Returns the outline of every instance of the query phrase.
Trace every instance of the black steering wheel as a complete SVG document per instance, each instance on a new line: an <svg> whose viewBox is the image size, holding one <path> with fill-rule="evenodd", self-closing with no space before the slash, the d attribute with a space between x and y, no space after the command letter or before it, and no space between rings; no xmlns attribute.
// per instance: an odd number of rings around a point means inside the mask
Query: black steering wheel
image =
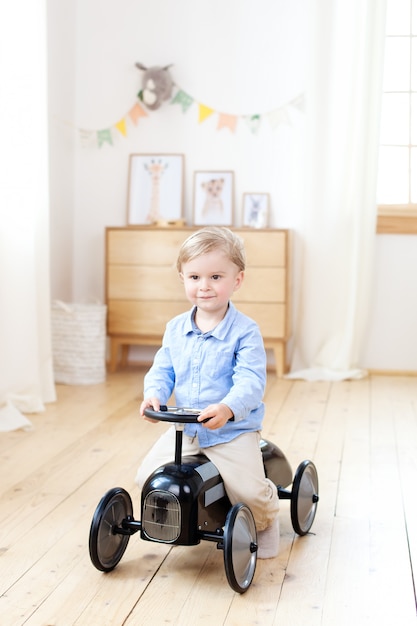
<svg viewBox="0 0 417 626"><path fill-rule="evenodd" d="M144 414L148 417L160 421L176 423L193 423L197 422L197 419L201 412L199 409L188 408L184 408L172 406L161 405L159 411L155 411L154 409L149 407L144 410Z"/></svg>

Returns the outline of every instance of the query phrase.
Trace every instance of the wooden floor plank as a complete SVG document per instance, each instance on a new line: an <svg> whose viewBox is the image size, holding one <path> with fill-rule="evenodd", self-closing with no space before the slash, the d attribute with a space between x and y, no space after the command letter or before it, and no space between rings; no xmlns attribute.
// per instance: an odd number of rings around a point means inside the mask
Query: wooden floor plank
<svg viewBox="0 0 417 626"><path fill-rule="evenodd" d="M73 442L79 439L103 421L103 416L110 414L128 401L138 401L133 384L133 379L131 375L125 380L119 377L107 383L91 386L75 386L72 391L63 385L57 386L58 402L48 405L45 412L32 416L31 420L34 425L34 429L23 434L18 446L3 450L1 457L2 477L0 485L1 491L5 491L15 484L25 479L29 472L33 473L40 466L44 466L49 459L58 455L67 448ZM3 435L5 440L9 439L9 433ZM15 434L11 432L10 436L14 439Z"/></svg>
<svg viewBox="0 0 417 626"><path fill-rule="evenodd" d="M276 614L274 624L283 624L294 625L307 623L312 626L321 624L323 607L326 603L326 593L327 575L339 481L341 460L345 433L346 404L349 397L343 385L331 386L325 385L316 387L313 397L320 391L317 402L308 402L304 410L308 417L309 405L312 404L314 413L320 421L320 430L315 453L313 457L319 473L319 485L320 499L311 536L296 539L288 563L284 584Z"/></svg>
<svg viewBox="0 0 417 626"><path fill-rule="evenodd" d="M222 569L221 554L217 554L216 564L208 560L208 556L213 548L213 544L203 542L197 546L189 547L178 546L172 549L158 572L158 584L149 586L144 592L139 603L134 609L126 622L126 626L135 626L139 623L172 624L183 624L181 618L185 606L191 602L190 598L194 596L196 581L205 567L219 574L219 585L207 589L208 596L212 599L214 609L219 598L220 616L226 610L221 602L226 597L226 604L230 603L233 593L226 585Z"/></svg>
<svg viewBox="0 0 417 626"><path fill-rule="evenodd" d="M407 481L407 473L404 469L411 457L407 453L409 444L416 441L415 419L410 419L409 407L412 396L406 393L403 379L394 380L387 388L385 379L374 380L374 388L378 391L372 410L372 449L371 472L372 481L370 519L371 538L370 545L370 554L371 582L370 595L373 600L374 611L373 615L386 623L396 619L401 623L408 624L415 616L416 610L410 549L410 536L408 529L412 524L413 519L407 515L406 501ZM381 603L381 597L391 599ZM415 509L415 504L411 502L411 509ZM410 469L415 472L416 464ZM414 455L417 449L414 442ZM396 569L393 577L393 564Z"/></svg>
<svg viewBox="0 0 417 626"><path fill-rule="evenodd" d="M412 400L405 405L401 410L396 411L395 420L399 468L399 477L400 483L396 489L401 489L401 493L404 509L404 521L406 528L410 558L410 567L414 566L413 572L414 588L414 594L417 598L416 582L417 578L417 511L416 494L417 458L417 401ZM417 389L415 395L417 398Z"/></svg>

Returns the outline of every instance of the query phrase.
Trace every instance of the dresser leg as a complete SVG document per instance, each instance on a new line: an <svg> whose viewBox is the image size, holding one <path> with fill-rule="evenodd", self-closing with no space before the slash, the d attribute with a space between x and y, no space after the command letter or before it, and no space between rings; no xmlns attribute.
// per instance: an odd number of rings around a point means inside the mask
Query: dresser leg
<svg viewBox="0 0 417 626"><path fill-rule="evenodd" d="M122 368L126 368L128 364L129 349L129 345L127 344L122 344L122 349L121 364Z"/></svg>
<svg viewBox="0 0 417 626"><path fill-rule="evenodd" d="M119 343L117 339L111 338L110 341L110 358L109 371L111 372L115 372L117 368L119 349Z"/></svg>
<svg viewBox="0 0 417 626"><path fill-rule="evenodd" d="M280 341L276 341L278 342L274 342L273 349L275 361L276 373L277 377L282 378L286 370L286 356L285 343Z"/></svg>

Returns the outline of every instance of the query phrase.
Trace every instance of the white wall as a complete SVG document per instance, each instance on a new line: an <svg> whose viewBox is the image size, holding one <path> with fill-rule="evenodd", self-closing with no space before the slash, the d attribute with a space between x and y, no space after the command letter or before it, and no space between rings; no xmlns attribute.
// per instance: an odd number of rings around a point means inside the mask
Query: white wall
<svg viewBox="0 0 417 626"><path fill-rule="evenodd" d="M376 245L375 278L367 341L364 346L362 366L372 369L399 371L417 371L417 236L408 235L378 235Z"/></svg>
<svg viewBox="0 0 417 626"><path fill-rule="evenodd" d="M285 106L304 89L307 0L289 3L285 0L213 0L209 3L198 0L123 0L119 3L109 0L49 0L51 155L52 294L54 298L76 301L102 300L104 293L104 230L106 226L126 224L128 161L130 153L184 153L186 165L185 192L185 217L192 222L193 172L197 170L225 169L235 171L235 224L240 225L242 194L247 191L265 191L271 194L271 226L297 229L302 199L303 116L297 108ZM378 237L374 302L368 342L364 348L363 367L417 370L417 351L410 338L416 336L412 322L417 316L416 274L417 254L415 238ZM173 64L171 72L175 82L199 102L222 112L240 114L264 113L285 107L289 122L273 130L265 118L257 134L252 134L240 119L235 135L226 129L216 130L217 115L198 125L196 103L184 115L178 105L167 104L128 130L128 138L120 137L114 146L82 146L76 129L100 129L112 126L131 109L141 85L141 73L135 67L136 60L148 65ZM409 342L386 341L398 326ZM295 290L297 294L298 256L295 249ZM409 278L400 290L401 276Z"/></svg>

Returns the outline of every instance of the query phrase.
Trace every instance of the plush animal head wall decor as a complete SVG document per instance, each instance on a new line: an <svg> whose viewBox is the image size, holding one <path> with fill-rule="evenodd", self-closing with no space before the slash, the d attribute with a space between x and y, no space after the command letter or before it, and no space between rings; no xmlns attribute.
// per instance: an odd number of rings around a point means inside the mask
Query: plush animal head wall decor
<svg viewBox="0 0 417 626"><path fill-rule="evenodd" d="M170 65L163 67L155 66L147 68L141 63L136 63L137 68L144 71L142 82L142 90L139 95L139 96L149 110L155 110L159 108L165 100L170 98L174 84L169 72Z"/></svg>

